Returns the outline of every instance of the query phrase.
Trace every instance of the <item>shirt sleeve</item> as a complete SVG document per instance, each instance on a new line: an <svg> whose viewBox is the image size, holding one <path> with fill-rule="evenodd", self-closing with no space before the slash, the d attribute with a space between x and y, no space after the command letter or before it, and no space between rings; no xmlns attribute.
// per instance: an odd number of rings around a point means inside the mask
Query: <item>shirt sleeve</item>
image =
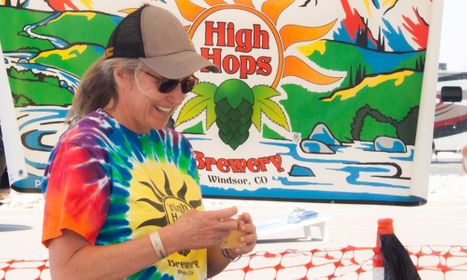
<svg viewBox="0 0 467 280"><path fill-rule="evenodd" d="M63 143L54 151L46 173L44 182L45 196L42 242L47 248L50 240L61 236L66 228L84 237L90 244L94 244L101 228L106 220L109 206L110 182L105 165L105 154L102 150L92 149L87 146L69 143Z"/></svg>

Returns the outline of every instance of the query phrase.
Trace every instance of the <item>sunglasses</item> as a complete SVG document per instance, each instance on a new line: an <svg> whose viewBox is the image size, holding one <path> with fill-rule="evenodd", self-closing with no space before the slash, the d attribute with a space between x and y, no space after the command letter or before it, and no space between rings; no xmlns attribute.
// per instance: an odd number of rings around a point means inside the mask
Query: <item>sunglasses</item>
<svg viewBox="0 0 467 280"><path fill-rule="evenodd" d="M147 74L156 80L158 85L158 91L162 93L169 93L175 89L178 85L180 82L182 93L184 93L185 94L192 91L192 90L199 81L199 79L193 75L186 77L181 80L175 79L159 78L145 71L146 75Z"/></svg>

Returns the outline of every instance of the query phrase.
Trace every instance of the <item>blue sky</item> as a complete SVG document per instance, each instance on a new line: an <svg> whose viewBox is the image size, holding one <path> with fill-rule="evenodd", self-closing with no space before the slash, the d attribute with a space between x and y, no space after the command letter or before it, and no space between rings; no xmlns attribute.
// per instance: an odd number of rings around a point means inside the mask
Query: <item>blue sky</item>
<svg viewBox="0 0 467 280"><path fill-rule="evenodd" d="M443 18L441 30L440 55L439 62L443 62L447 63L447 70L463 71L467 71L467 32L465 28L467 25L467 1L463 0L444 0Z"/></svg>

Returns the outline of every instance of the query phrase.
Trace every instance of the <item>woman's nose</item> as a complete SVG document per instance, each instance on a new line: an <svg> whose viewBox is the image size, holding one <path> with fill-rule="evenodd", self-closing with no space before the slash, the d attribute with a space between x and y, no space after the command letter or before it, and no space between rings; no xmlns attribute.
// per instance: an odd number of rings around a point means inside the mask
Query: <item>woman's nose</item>
<svg viewBox="0 0 467 280"><path fill-rule="evenodd" d="M175 104L180 105L186 97L186 94L182 92L181 85L182 84L178 84L176 88L170 92L169 97L171 101Z"/></svg>

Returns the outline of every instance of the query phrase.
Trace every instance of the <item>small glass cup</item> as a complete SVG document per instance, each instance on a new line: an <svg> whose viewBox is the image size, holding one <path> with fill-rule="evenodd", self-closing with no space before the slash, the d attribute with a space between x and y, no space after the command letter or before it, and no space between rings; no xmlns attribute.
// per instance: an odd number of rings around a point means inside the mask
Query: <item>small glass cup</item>
<svg viewBox="0 0 467 280"><path fill-rule="evenodd" d="M245 235L245 233L238 229L234 229L236 230L231 230L228 235L227 235L223 238L222 242L219 247L222 249L227 249L242 248L246 246L246 244L245 243L240 241L240 238Z"/></svg>

